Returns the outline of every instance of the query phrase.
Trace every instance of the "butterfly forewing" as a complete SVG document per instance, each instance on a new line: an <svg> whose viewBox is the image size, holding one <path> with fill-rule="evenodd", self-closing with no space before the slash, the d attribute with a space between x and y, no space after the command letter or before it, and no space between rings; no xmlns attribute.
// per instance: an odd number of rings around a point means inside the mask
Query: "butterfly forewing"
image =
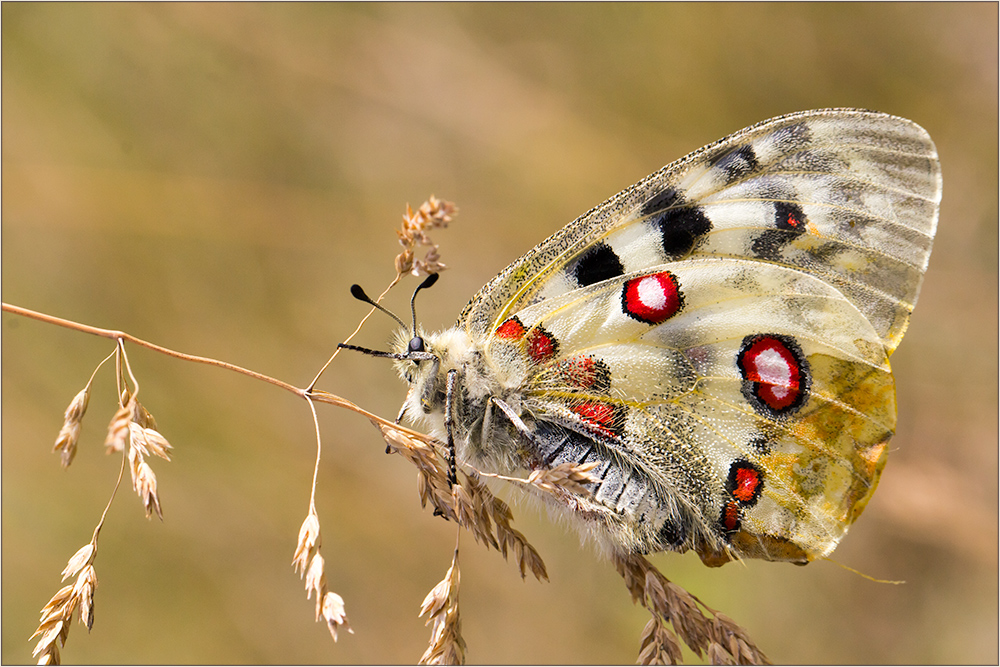
<svg viewBox="0 0 1000 667"><path fill-rule="evenodd" d="M897 344L916 299L933 240L940 197L940 172L934 145L924 130L910 121L884 114L854 110L823 110L789 115L766 121L725 138L667 166L585 214L524 255L488 284L470 303L458 324L485 335L504 319L529 303L606 279L695 255L742 257L802 268L836 284L875 325L891 350Z"/></svg>
<svg viewBox="0 0 1000 667"><path fill-rule="evenodd" d="M493 457L536 469L566 462L596 462L596 483L576 499L575 512L622 550L695 549L709 565L744 556L805 562L829 553L864 507L876 486L896 417L893 377L887 360L905 331L930 254L940 196L940 172L933 144L924 130L902 118L858 110L823 110L785 116L755 125L672 163L582 216L516 261L474 296L457 324L477 352L475 373L466 362L467 388L491 384L523 422L514 438L480 443L480 453L503 447L517 452Z"/></svg>

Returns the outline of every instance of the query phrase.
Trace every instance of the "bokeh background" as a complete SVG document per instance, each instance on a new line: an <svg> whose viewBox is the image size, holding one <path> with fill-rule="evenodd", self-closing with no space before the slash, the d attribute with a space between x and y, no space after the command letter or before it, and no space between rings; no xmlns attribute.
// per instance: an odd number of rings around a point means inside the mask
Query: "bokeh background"
<svg viewBox="0 0 1000 667"><path fill-rule="evenodd" d="M939 231L919 306L893 363L898 381L899 428L879 492L833 557L870 576L907 583L876 583L826 561L803 567L756 562L709 570L692 554L654 557L665 574L745 626L774 661L800 663L996 663L998 659L997 437L998 57L997 4L290 4L2 4L2 300L245 366L304 386L366 310L347 293L355 281L376 292L392 278L399 214L433 194L456 201L462 211L451 228L435 236L449 270L418 306L427 328L449 327L474 291L517 256L574 217L671 160L753 122L786 112L830 106L868 107L915 119L937 140L945 181ZM320 406L325 448L318 501L330 587L344 596L355 633L333 644L289 563L307 507L314 447L309 409L292 396L264 383L130 347L143 401L176 448L173 462L154 461L165 520L147 521L127 483L111 510L99 545L96 623L90 635L74 624L65 659L93 663L404 663L418 660L430 634L417 615L420 602L449 566L455 528L419 507L413 468L385 454L378 434L358 415ZM103 433L116 405L110 367L97 377L76 462L65 472L50 451L67 404L112 347L112 342L5 314L2 320L2 662L30 662L30 636L69 556L87 542L118 474L118 458L103 455ZM500 556L463 537L461 601L468 660L481 663L629 663L648 615L633 605L617 574L563 527L515 497L516 524L547 559L551 583L524 582ZM385 361L342 354L319 385L384 416L394 417L405 390ZM356 342L383 347L393 326L376 317ZM404 312L412 281L386 302Z"/></svg>

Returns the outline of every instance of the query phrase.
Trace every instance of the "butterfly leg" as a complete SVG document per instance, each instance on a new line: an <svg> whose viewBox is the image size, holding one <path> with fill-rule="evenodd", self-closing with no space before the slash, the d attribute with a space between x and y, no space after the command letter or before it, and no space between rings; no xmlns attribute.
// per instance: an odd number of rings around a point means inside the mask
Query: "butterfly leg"
<svg viewBox="0 0 1000 667"><path fill-rule="evenodd" d="M407 409L407 401L404 401L396 418L394 421L395 424L399 425L406 413ZM392 450L390 445L387 444L386 449L386 454L391 454Z"/></svg>
<svg viewBox="0 0 1000 667"><path fill-rule="evenodd" d="M501 399L494 396L490 398L490 402L498 407L527 441L534 444L535 440L534 434L517 413L505 402Z"/></svg>
<svg viewBox="0 0 1000 667"><path fill-rule="evenodd" d="M453 430L454 424L454 413L455 405L454 398L457 385L458 375L458 369L452 369L447 373L446 390L445 421L445 427L447 439L448 458L449 472L448 470L449 487L454 486L457 482L456 456Z"/></svg>

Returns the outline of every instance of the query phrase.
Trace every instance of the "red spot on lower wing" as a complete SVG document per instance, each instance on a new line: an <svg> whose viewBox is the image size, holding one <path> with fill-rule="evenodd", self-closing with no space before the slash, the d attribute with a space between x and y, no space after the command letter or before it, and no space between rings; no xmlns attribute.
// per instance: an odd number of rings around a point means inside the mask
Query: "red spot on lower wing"
<svg viewBox="0 0 1000 667"><path fill-rule="evenodd" d="M622 419L620 419L618 406L598 401L587 401L572 407L572 410L590 426L600 433L611 438L617 437L621 430Z"/></svg>
<svg viewBox="0 0 1000 667"><path fill-rule="evenodd" d="M499 338L511 340L515 340L520 338L528 331L517 317L513 316L505 321L495 330L494 335Z"/></svg>
<svg viewBox="0 0 1000 667"><path fill-rule="evenodd" d="M542 363L551 360L556 354L558 350L558 344L554 337L547 331L541 327L536 327L528 334L527 341L527 352L531 359L537 363Z"/></svg>
<svg viewBox="0 0 1000 667"><path fill-rule="evenodd" d="M730 532L735 531L739 528L741 523L740 510L738 504L732 500L726 503L723 509L721 520L722 525L725 530Z"/></svg>
<svg viewBox="0 0 1000 667"><path fill-rule="evenodd" d="M801 391L801 363L782 341L770 336L763 336L744 351L739 362L746 380L757 385L756 395L773 410L782 410L798 402Z"/></svg>
<svg viewBox="0 0 1000 667"><path fill-rule="evenodd" d="M736 470L735 488L732 493L733 497L737 500L744 503L748 503L752 501L756 495L761 482L761 477L759 472L753 468L749 467L742 467Z"/></svg>

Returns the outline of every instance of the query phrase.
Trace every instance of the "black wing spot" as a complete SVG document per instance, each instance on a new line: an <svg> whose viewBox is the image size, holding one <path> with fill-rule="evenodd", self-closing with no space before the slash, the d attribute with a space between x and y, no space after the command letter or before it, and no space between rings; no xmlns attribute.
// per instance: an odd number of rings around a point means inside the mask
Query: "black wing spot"
<svg viewBox="0 0 1000 667"><path fill-rule="evenodd" d="M605 243L599 243L584 254L577 262L572 271L574 279L581 287L590 285L619 276L624 275L624 268L621 260L610 246Z"/></svg>
<svg viewBox="0 0 1000 667"><path fill-rule="evenodd" d="M775 201L774 206L774 229L767 229L752 241L751 250L755 255L764 259L777 260L784 247L807 231L807 218L802 208L798 203L789 201Z"/></svg>
<svg viewBox="0 0 1000 667"><path fill-rule="evenodd" d="M699 207L680 207L667 210L650 221L660 235L663 249L666 255L671 258L681 257L691 252L699 238L708 233L712 229L712 224Z"/></svg>
<svg viewBox="0 0 1000 667"><path fill-rule="evenodd" d="M806 225L807 221L806 216L802 208L798 203L789 201L777 201L775 204L775 226L779 229L791 231L801 234L806 231Z"/></svg>

